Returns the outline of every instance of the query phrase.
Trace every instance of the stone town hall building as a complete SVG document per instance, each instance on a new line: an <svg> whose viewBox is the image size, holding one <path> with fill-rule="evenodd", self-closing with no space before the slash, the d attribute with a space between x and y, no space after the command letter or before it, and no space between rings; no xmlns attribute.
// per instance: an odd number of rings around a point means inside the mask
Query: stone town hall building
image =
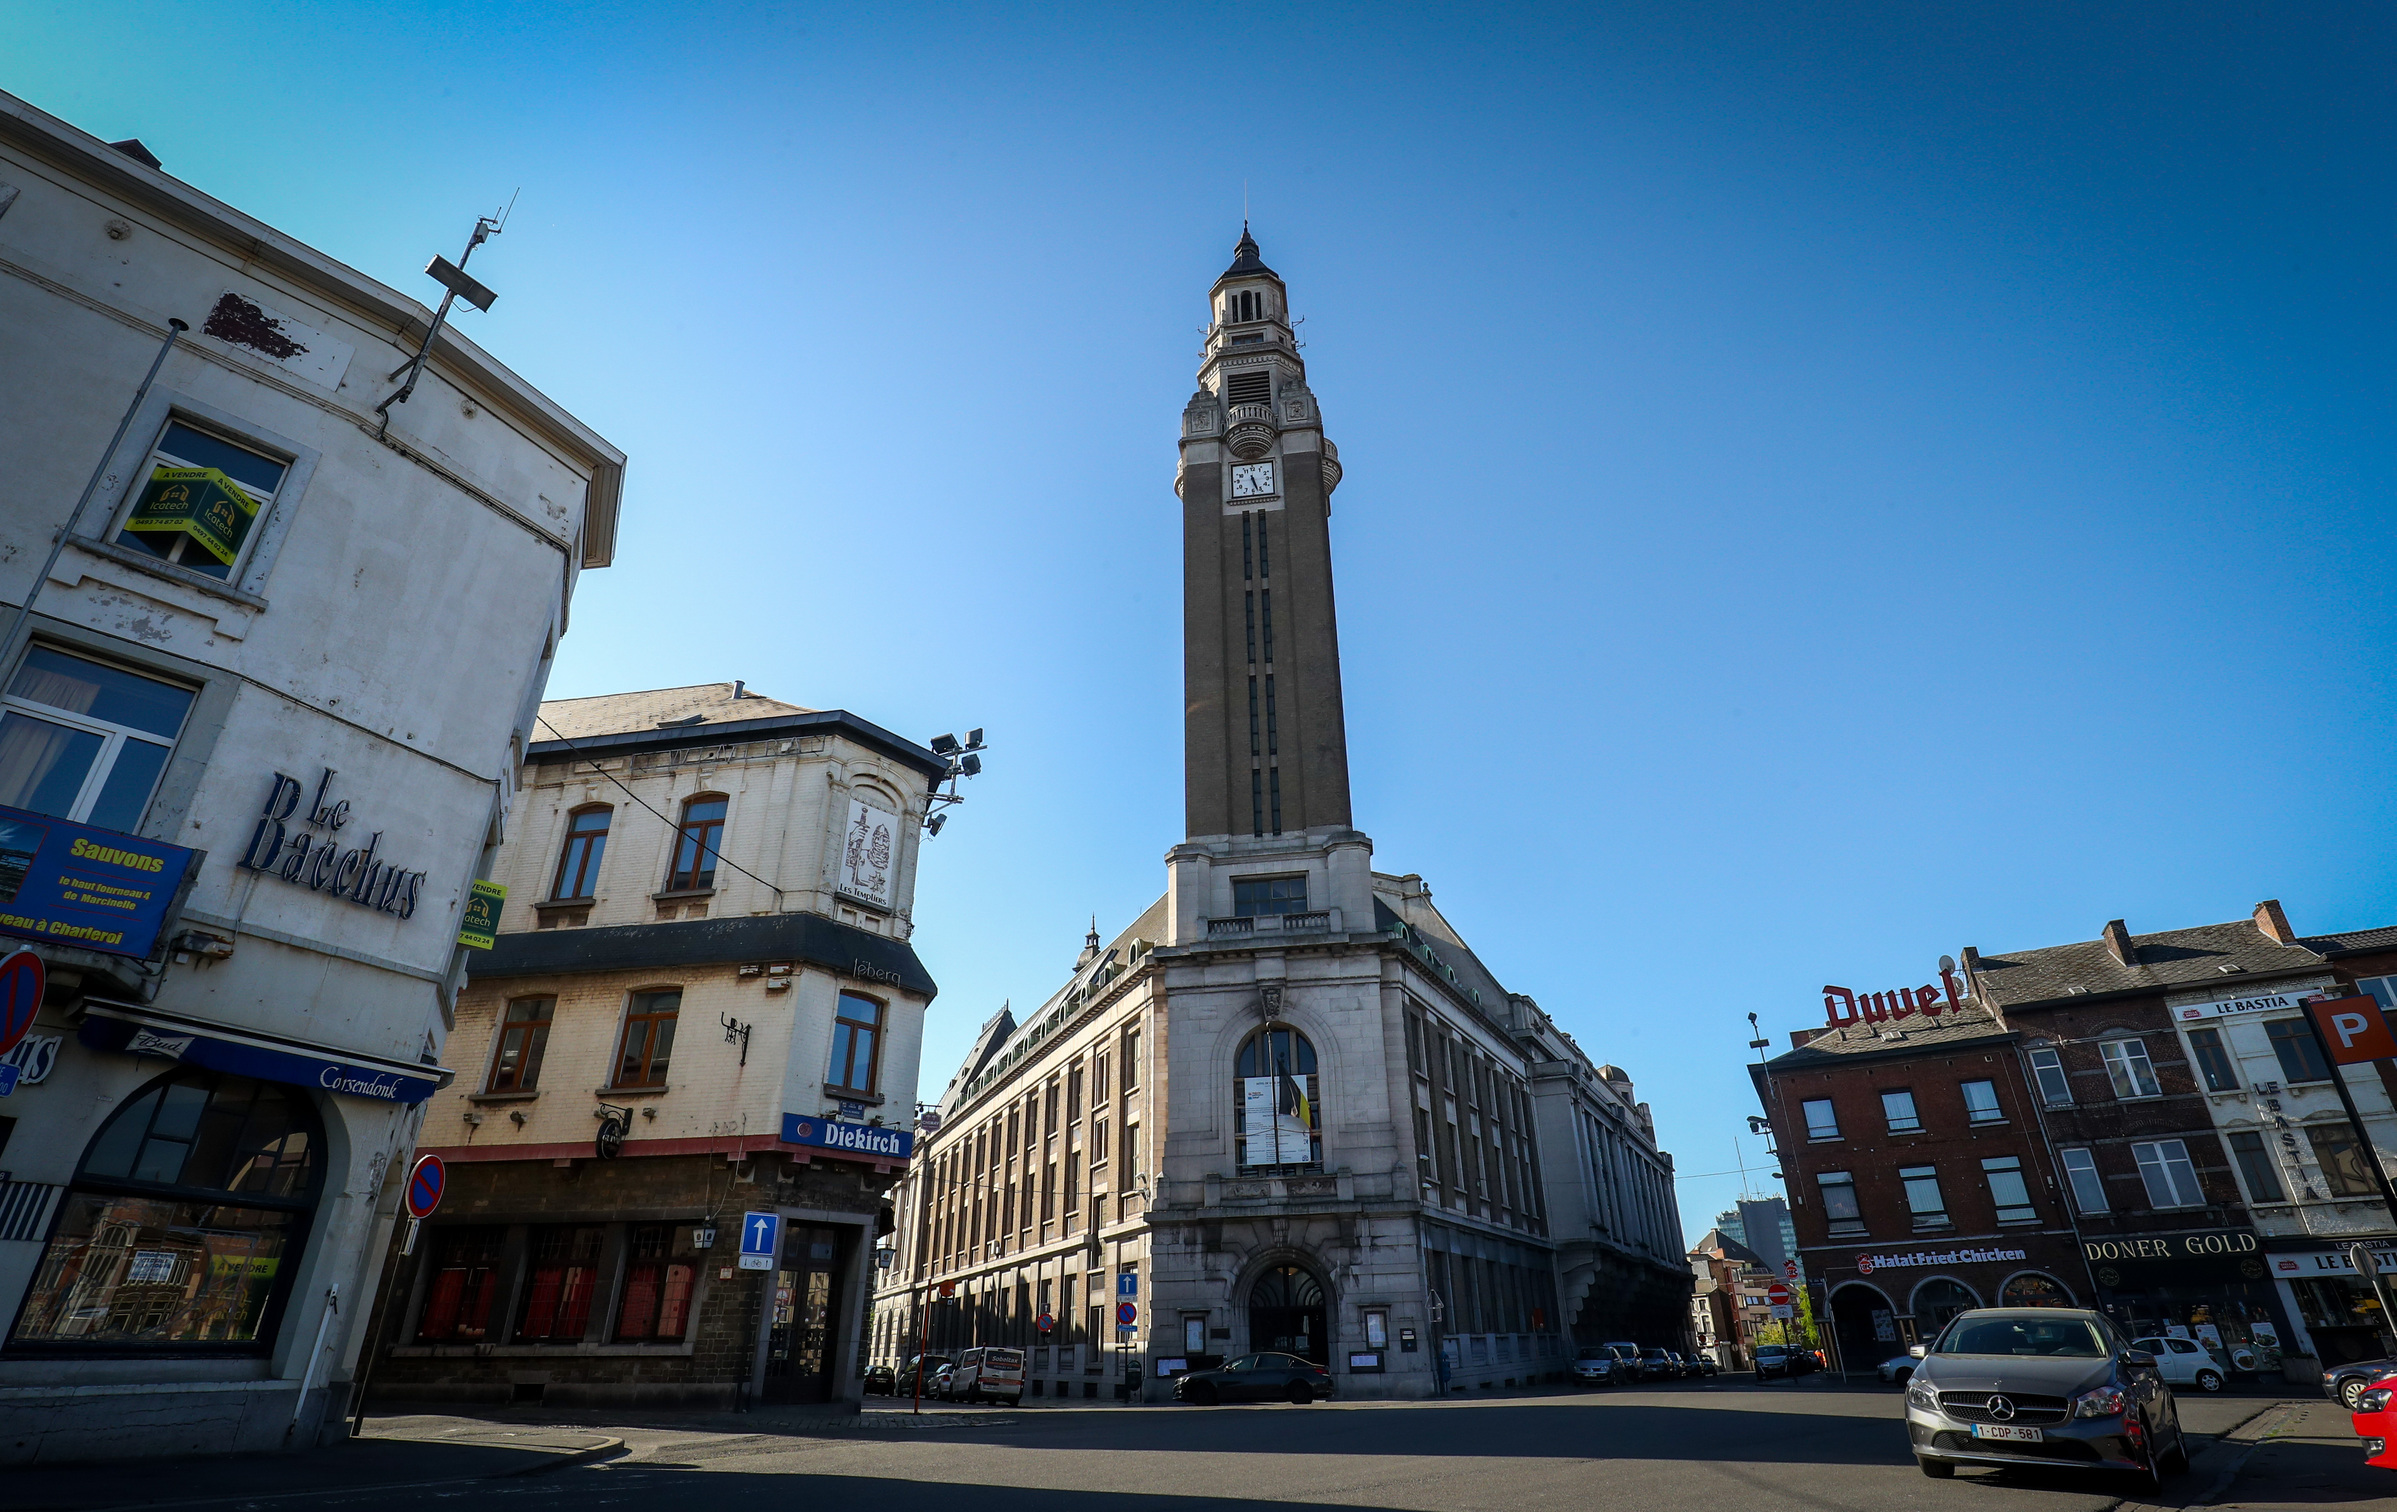
<svg viewBox="0 0 2397 1512"><path fill-rule="evenodd" d="M1442 1358L1457 1389L1532 1379L1562 1369L1574 1343L1621 1339L1686 1348L1689 1288L1668 1157L1623 1071L1594 1064L1530 997L1508 992L1442 917L1420 877L1382 874L1351 810L1331 563L1330 499L1342 476L1295 342L1284 285L1245 233L1217 284L1198 389L1183 412L1176 486L1184 519L1186 836L1168 852L1166 893L1108 944L1093 931L1068 982L1029 1016L994 1016L946 1091L899 1194L899 1225L871 1324L874 1358L903 1362L924 1330L936 1345L1021 1344L1035 1393L1094 1397L1136 1368L1154 1399L1173 1370L1258 1350L1285 1349L1331 1365L1348 1396L1430 1396ZM1132 1329L1115 1324L1123 1298L1138 1310Z"/></svg>

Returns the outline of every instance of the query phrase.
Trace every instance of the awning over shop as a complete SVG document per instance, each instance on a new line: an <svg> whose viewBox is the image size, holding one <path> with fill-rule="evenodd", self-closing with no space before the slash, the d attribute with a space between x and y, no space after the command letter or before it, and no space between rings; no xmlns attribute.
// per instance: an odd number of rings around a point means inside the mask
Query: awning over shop
<svg viewBox="0 0 2397 1512"><path fill-rule="evenodd" d="M264 1080L314 1087L371 1101L413 1105L422 1102L453 1079L455 1073L447 1068L395 1061L248 1030L240 1030L144 1006L87 999L85 1019L78 1029L78 1040L89 1048L164 1059Z"/></svg>

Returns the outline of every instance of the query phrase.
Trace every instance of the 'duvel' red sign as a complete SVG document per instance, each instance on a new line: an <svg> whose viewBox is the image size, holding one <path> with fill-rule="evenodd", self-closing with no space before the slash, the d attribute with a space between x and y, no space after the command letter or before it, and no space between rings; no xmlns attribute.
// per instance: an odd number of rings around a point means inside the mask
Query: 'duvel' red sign
<svg viewBox="0 0 2397 1512"><path fill-rule="evenodd" d="M1962 1008L1952 968L1944 963L1940 969L1941 985L1930 984L1888 992L1858 994L1844 987L1827 985L1822 989L1828 1022L1835 1026L1900 1019L1919 1013L1928 1017Z"/></svg>

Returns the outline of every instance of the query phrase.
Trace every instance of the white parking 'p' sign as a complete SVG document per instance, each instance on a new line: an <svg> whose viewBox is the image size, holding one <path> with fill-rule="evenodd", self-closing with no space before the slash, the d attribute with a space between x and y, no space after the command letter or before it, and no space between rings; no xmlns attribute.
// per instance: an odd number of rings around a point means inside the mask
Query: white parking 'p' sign
<svg viewBox="0 0 2397 1512"><path fill-rule="evenodd" d="M774 1268L781 1219L778 1214L753 1212L743 1214L739 1260L740 1268L750 1270L770 1270Z"/></svg>

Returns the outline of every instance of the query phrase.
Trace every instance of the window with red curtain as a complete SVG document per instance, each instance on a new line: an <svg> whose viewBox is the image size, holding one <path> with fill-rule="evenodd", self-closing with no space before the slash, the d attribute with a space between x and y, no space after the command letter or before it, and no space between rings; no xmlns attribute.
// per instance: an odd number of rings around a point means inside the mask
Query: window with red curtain
<svg viewBox="0 0 2397 1512"><path fill-rule="evenodd" d="M478 1343L485 1342L497 1286L505 1228L453 1226L435 1229L430 1236L432 1265L417 1337L429 1343Z"/></svg>
<svg viewBox="0 0 2397 1512"><path fill-rule="evenodd" d="M621 1342L676 1342L685 1335L695 1268L691 1260L674 1258L676 1227L665 1224L634 1225L628 1237L628 1262L614 1337Z"/></svg>
<svg viewBox="0 0 2397 1512"><path fill-rule="evenodd" d="M598 1226L537 1226L530 1233L528 1265L516 1343L576 1343L582 1340L588 1321L602 1248L603 1229Z"/></svg>

